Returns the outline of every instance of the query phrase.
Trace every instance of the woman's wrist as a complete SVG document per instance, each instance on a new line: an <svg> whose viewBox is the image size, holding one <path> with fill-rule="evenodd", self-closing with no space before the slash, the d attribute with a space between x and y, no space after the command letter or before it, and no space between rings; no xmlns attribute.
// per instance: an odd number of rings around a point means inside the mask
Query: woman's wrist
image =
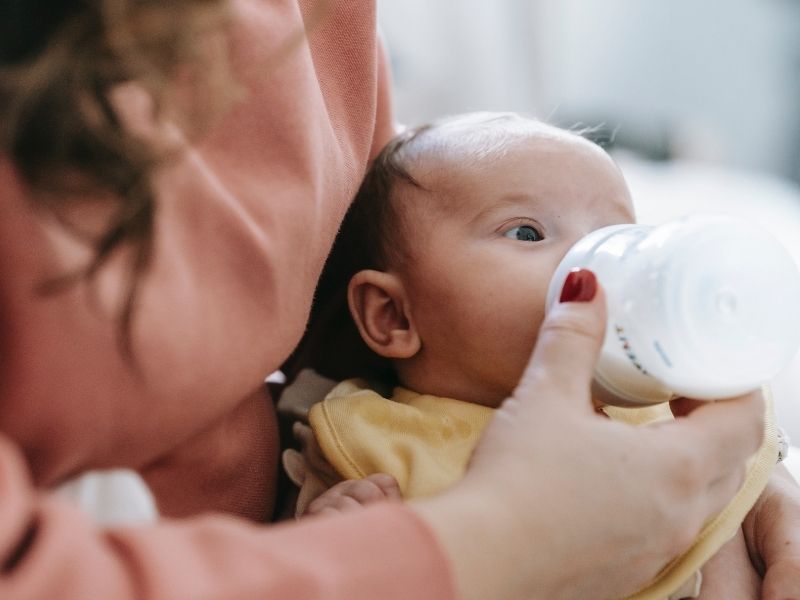
<svg viewBox="0 0 800 600"><path fill-rule="evenodd" d="M431 528L449 560L459 597L464 600L527 598L533 600L557 597L549 591L554 588L550 580L557 571L547 566L548 555L531 534L532 523L521 523L517 515L524 514L503 505L507 501L474 486L461 485L441 495L412 502L410 506ZM533 519L535 511L531 510L526 513Z"/></svg>

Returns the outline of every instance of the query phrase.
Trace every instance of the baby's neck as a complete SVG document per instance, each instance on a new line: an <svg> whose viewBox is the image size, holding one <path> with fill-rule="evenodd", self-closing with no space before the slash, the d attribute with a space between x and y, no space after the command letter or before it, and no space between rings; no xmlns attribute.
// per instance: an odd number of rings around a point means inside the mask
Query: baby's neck
<svg viewBox="0 0 800 600"><path fill-rule="evenodd" d="M472 385L450 378L418 376L412 371L397 370L397 383L402 387L420 394L450 398L496 409L512 391L503 391L493 390Z"/></svg>

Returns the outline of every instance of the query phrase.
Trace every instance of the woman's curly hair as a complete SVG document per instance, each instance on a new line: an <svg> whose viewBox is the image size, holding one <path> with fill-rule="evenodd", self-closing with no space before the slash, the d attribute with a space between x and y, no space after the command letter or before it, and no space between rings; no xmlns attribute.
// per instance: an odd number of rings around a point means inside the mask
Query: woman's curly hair
<svg viewBox="0 0 800 600"><path fill-rule="evenodd" d="M121 248L131 249L127 293L119 313L122 347L130 353L130 327L139 279L150 258L156 201L151 177L165 156L126 128L111 99L114 88L134 80L150 94L156 118L162 107L168 84L181 67L196 65L202 59L203 34L219 28L226 22L227 2L217 0L0 0L0 154L10 159L31 191L31 201L39 208L46 209L94 248L94 258L82 270L43 283L42 292L51 293L82 280L89 279ZM113 217L105 230L88 238L78 225L64 220L65 211L87 196L100 197L109 203Z"/></svg>

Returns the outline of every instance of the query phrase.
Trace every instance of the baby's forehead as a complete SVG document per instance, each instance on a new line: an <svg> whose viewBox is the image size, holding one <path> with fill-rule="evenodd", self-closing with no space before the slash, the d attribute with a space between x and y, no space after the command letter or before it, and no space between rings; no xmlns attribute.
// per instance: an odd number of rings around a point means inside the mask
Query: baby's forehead
<svg viewBox="0 0 800 600"><path fill-rule="evenodd" d="M425 129L415 136L403 150L403 163L417 185L403 185L400 193L409 200L408 204L416 209L425 208L432 209L453 208L448 201L451 196L460 194L477 178L481 178L501 166L522 147L529 151L537 146L546 151L555 145L579 152L595 145L574 133L534 120L512 114L488 115L483 112L443 120ZM588 151L594 152L600 149L594 148Z"/></svg>
<svg viewBox="0 0 800 600"><path fill-rule="evenodd" d="M604 150L577 133L555 127L542 122L511 114L491 115L480 114L462 116L439 122L415 135L403 149L402 162L415 186L405 181L394 190L401 201L395 204L400 217L417 224L444 216L448 219L462 213L483 209L482 205L513 194L544 198L575 194L569 191L590 181L592 189L609 189L608 197L621 202L629 197L624 180L617 166Z"/></svg>
<svg viewBox="0 0 800 600"><path fill-rule="evenodd" d="M494 166L520 147L532 148L538 146L544 149L555 145L572 149L578 152L595 146L577 134L536 120L512 114L498 114L475 113L451 118L436 123L417 134L403 151L405 155L404 160L410 172L417 181L428 183L427 187L447 186L465 175Z"/></svg>
<svg viewBox="0 0 800 600"><path fill-rule="evenodd" d="M523 142L542 141L585 141L577 135L542 122L512 114L504 114L488 116L483 113L477 113L442 120L425 129L415 136L408 149L409 159L417 168L424 168L426 163L444 162L453 166L473 164L496 157L500 157L513 147Z"/></svg>

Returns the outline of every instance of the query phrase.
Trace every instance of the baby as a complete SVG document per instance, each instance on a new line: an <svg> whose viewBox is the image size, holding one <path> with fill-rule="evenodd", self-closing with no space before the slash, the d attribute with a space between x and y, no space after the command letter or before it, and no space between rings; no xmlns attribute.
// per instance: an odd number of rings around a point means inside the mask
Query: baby
<svg viewBox="0 0 800 600"><path fill-rule="evenodd" d="M395 138L375 160L346 219L329 266L341 276L341 264L348 263L346 297L352 319L364 343L385 368L375 377L346 381L310 410L312 432L298 427L305 446L305 462L298 477L298 453L284 458L297 483L316 482L317 492L306 493L299 512L320 513L347 509L380 498L411 498L436 493L461 478L473 449L495 408L512 393L530 357L544 313L546 293L551 276L567 250L584 235L603 226L635 222L629 190L618 168L602 149L578 135L517 115L480 113L454 117L408 131ZM759 581L748 559L741 530L704 570L703 598L758 598ZM655 593L644 592L636 598L697 597L701 578L692 574L701 563L696 561L681 579ZM630 419L624 411L608 411L616 418L643 423L671 417L667 407L641 409ZM564 432L565 451L569 451L569 431Z"/></svg>

